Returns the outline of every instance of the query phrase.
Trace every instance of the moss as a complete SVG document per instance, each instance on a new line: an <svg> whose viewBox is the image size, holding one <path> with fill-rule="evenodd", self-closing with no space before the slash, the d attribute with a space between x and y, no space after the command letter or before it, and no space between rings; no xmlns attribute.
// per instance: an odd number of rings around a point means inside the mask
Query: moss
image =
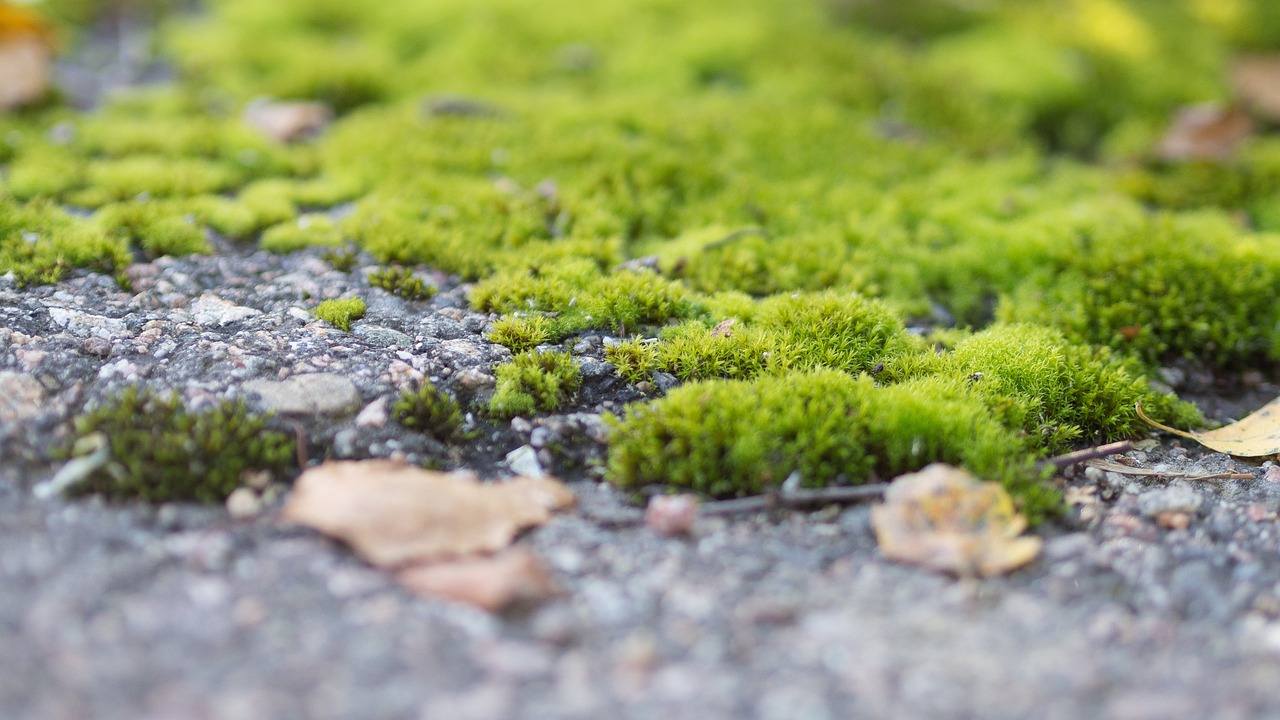
<svg viewBox="0 0 1280 720"><path fill-rule="evenodd" d="M303 215L294 220L273 226L264 231L259 242L263 249L276 253L286 253L315 246L326 247L334 247L343 244L343 239L332 221L322 215Z"/></svg>
<svg viewBox="0 0 1280 720"><path fill-rule="evenodd" d="M363 317L367 306L362 298L343 298L323 301L314 310L316 317L344 331L350 331L350 326L352 322Z"/></svg>
<svg viewBox="0 0 1280 720"><path fill-rule="evenodd" d="M1280 239L1262 235L1243 238L1228 217L1212 214L1144 217L1085 228L1064 251L1060 269L1051 267L1029 277L1000 305L1001 319L1056 326L1076 341L1109 346L1154 365L1180 356L1234 369L1280 359L1275 328L1280 327L1280 305L1275 302L1271 289L1280 270Z"/></svg>
<svg viewBox="0 0 1280 720"><path fill-rule="evenodd" d="M404 390L392 406L392 417L404 427L428 434L444 442L448 442L461 437L463 418L461 409L456 400L438 389L435 385L429 382L424 382L415 390Z"/></svg>
<svg viewBox="0 0 1280 720"><path fill-rule="evenodd" d="M194 218L174 214L174 209L166 203L147 201L145 202L119 203L103 207L95 213L94 219L108 235L121 238L133 246L141 248L150 258L164 255L180 255L210 252L210 247L200 226L193 222Z"/></svg>
<svg viewBox="0 0 1280 720"><path fill-rule="evenodd" d="M575 395L581 384L580 372L572 357L565 353L553 351L543 352L528 351L517 354L511 361L497 366L495 372L497 383L495 392L489 404L490 413L499 418L510 418L518 415L530 416L539 412L550 412L558 409Z"/></svg>
<svg viewBox="0 0 1280 720"><path fill-rule="evenodd" d="M640 338L631 338L616 344L606 346L604 352L606 360L614 365L618 374L628 381L633 383L649 379L658 367L658 355L652 344Z"/></svg>
<svg viewBox="0 0 1280 720"><path fill-rule="evenodd" d="M508 315L495 321L489 330L488 339L506 347L516 353L524 352L551 341L559 334L559 330L553 320L543 315Z"/></svg>
<svg viewBox="0 0 1280 720"><path fill-rule="evenodd" d="M625 488L657 483L686 487L718 498L754 494L776 487L795 472L805 487L883 480L939 461L962 465L985 477L1002 480L1028 512L1040 516L1053 505L1056 493L1039 483L1030 448L1023 439L994 420L963 385L943 378L928 378L889 388L876 388L870 380L830 370L762 377L751 381L692 383L649 405L633 406L624 420L615 420L608 462L608 479Z"/></svg>
<svg viewBox="0 0 1280 720"><path fill-rule="evenodd" d="M153 502L221 502L241 483L246 472L264 470L279 476L286 472L293 462L293 440L290 435L267 429L266 418L251 414L243 401L225 401L213 407L194 412L186 411L177 395L162 395L132 386L116 398L76 419L75 426L76 439L101 432L111 451L106 463L70 490L76 494L100 494L113 499ZM70 445L63 453L71 455Z"/></svg>
<svg viewBox="0 0 1280 720"><path fill-rule="evenodd" d="M20 285L57 282L71 268L82 267L116 276L117 280L124 283L123 271L132 261L126 239L109 237L94 225L77 220L51 204L39 201L19 204L0 197L0 273L13 272Z"/></svg>
<svg viewBox="0 0 1280 720"><path fill-rule="evenodd" d="M437 289L434 285L428 285L408 268L392 266L373 271L368 276L368 281L372 286L381 288L391 293L408 300L425 301L436 295Z"/></svg>
<svg viewBox="0 0 1280 720"><path fill-rule="evenodd" d="M1030 433L1034 445L1049 452L1062 452L1083 441L1096 443L1143 434L1148 428L1136 415L1133 405L1139 401L1152 417L1175 426L1196 426L1205 422L1196 407L1152 390L1138 367L1107 350L1069 342L1061 333L1047 328L1028 326L995 326L963 340L939 361L941 373L968 382L995 412L1017 412L1007 423Z"/></svg>

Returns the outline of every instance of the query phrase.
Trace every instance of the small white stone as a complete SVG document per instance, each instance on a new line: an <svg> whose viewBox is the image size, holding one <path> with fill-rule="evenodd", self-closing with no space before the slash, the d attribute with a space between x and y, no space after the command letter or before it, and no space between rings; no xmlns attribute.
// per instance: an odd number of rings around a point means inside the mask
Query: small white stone
<svg viewBox="0 0 1280 720"><path fill-rule="evenodd" d="M233 518L240 519L254 516L260 513L262 509L262 502L258 495L251 489L247 487L241 487L234 490L227 498L225 503L227 511Z"/></svg>
<svg viewBox="0 0 1280 720"><path fill-rule="evenodd" d="M510 452L505 457L506 461L512 472L518 475L537 477L545 475L537 456L537 452L532 446L525 444Z"/></svg>

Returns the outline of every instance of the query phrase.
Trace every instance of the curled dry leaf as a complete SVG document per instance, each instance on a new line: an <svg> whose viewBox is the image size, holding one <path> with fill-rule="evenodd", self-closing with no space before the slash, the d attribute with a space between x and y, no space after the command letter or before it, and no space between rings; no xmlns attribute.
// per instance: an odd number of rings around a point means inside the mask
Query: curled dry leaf
<svg viewBox="0 0 1280 720"><path fill-rule="evenodd" d="M943 464L932 464L920 471L897 478L886 491L884 503L872 508L872 525L882 552L889 558L963 576L993 576L1021 567L1038 556L1042 543L1038 537L1018 537L1026 527L1026 519L1016 513L1010 496L999 484L981 481L964 470Z"/></svg>
<svg viewBox="0 0 1280 720"><path fill-rule="evenodd" d="M1255 129L1253 121L1249 114L1237 107L1226 107L1213 103L1183 107L1177 112L1172 123L1160 140L1157 151L1161 158L1172 161L1191 160L1221 160L1229 157L1241 143L1252 135Z"/></svg>
<svg viewBox="0 0 1280 720"><path fill-rule="evenodd" d="M730 318L719 323L712 329L710 333L712 337L721 337L726 338L731 336L733 331L733 327L736 323L736 319Z"/></svg>
<svg viewBox="0 0 1280 720"><path fill-rule="evenodd" d="M493 612L510 611L535 606L560 594L560 590L542 560L528 549L513 548L492 556L481 556L408 567L396 573L397 581L419 595L465 603Z"/></svg>
<svg viewBox="0 0 1280 720"><path fill-rule="evenodd" d="M39 15L30 10L0 2L0 111L16 108L40 100L47 93L53 61L52 31Z"/></svg>
<svg viewBox="0 0 1280 720"><path fill-rule="evenodd" d="M1240 59L1235 63L1231 71L1232 81L1236 92L1242 102L1259 116L1273 122L1280 122L1280 54L1247 56Z"/></svg>
<svg viewBox="0 0 1280 720"><path fill-rule="evenodd" d="M244 119L247 124L274 141L281 143L291 143L318 134L329 124L333 116L332 110L326 105L318 102L292 102L258 101L249 105L245 110Z"/></svg>
<svg viewBox="0 0 1280 720"><path fill-rule="evenodd" d="M1176 435L1194 440L1211 449L1239 457L1260 457L1280 453L1280 397L1239 421L1215 430L1200 432L1190 432L1177 429L1159 423L1146 416L1138 402L1135 407L1140 418L1157 428Z"/></svg>
<svg viewBox="0 0 1280 720"><path fill-rule="evenodd" d="M573 505L574 497L568 489L552 478L519 478L510 482L481 484L471 472L440 473L386 460L328 462L302 473L282 513L284 519L310 527L345 542L371 564L393 568L411 563L496 551L507 546L521 530L548 522L552 511Z"/></svg>

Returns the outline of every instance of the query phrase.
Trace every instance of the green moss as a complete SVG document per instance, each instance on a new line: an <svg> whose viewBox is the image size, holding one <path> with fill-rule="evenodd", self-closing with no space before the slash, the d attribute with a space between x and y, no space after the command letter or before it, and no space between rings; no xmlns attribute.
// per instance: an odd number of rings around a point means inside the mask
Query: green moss
<svg viewBox="0 0 1280 720"><path fill-rule="evenodd" d="M108 236L97 226L73 218L48 202L15 203L0 196L0 273L13 272L19 284L50 283L59 281L69 269L81 267L113 275L123 284L123 271L132 261L126 239Z"/></svg>
<svg viewBox="0 0 1280 720"><path fill-rule="evenodd" d="M628 381L633 383L649 379L658 367L658 355L652 344L640 338L631 338L616 344L606 346L604 351L606 360L614 365L619 375Z"/></svg>
<svg viewBox="0 0 1280 720"><path fill-rule="evenodd" d="M372 286L381 288L393 294L409 300L424 301L436 295L437 289L434 285L428 285L420 278L415 275L411 269L392 266L373 271L368 276L368 281Z"/></svg>
<svg viewBox="0 0 1280 720"><path fill-rule="evenodd" d="M1153 391L1137 366L1104 349L1068 342L1060 332L1040 327L998 325L960 341L951 352L939 358L940 373L965 382L997 413L1013 414L1006 423L1030 433L1034 445L1049 452L1062 452L1081 442L1099 443L1118 438L1136 437L1149 429L1137 416L1133 406L1139 401L1153 418L1175 426L1188 427L1203 424L1204 420L1194 406Z"/></svg>
<svg viewBox="0 0 1280 720"><path fill-rule="evenodd" d="M134 387L127 388L120 396L76 419L76 439L100 432L111 450L107 462L70 490L76 494L100 494L113 499L159 502L221 503L242 482L245 472L264 470L279 476L286 472L293 462L293 440L290 435L266 429L265 418L251 414L243 401L227 401L199 412L187 412L176 395L160 395ZM63 453L71 455L70 445Z"/></svg>
<svg viewBox="0 0 1280 720"><path fill-rule="evenodd" d="M559 333L559 329L553 320L543 315L507 315L493 322L488 335L490 340L506 347L517 354L549 342L556 338Z"/></svg>
<svg viewBox="0 0 1280 720"><path fill-rule="evenodd" d="M773 296L757 303L751 320L721 326L718 330L697 322L687 323L663 332L656 347L657 367L684 380L713 378L746 379L761 373L824 367L853 373L868 372L902 355L918 351L918 345L907 336L901 320L886 304L853 293L829 291L820 293Z"/></svg>
<svg viewBox="0 0 1280 720"><path fill-rule="evenodd" d="M497 383L495 392L489 404L490 413L499 418L510 418L518 415L525 416L557 410L575 395L581 384L580 372L572 357L565 353L552 351L546 352L527 351L518 354L510 361L497 366L495 372Z"/></svg>
<svg viewBox="0 0 1280 720"><path fill-rule="evenodd" d="M448 442L461 436L463 419L461 409L456 400L438 389L431 382L423 382L417 390L404 390L392 406L392 417L404 427L428 434L444 442Z"/></svg>
<svg viewBox="0 0 1280 720"><path fill-rule="evenodd" d="M367 306L362 298L352 298L332 299L321 302L314 310L316 317L344 331L349 331L352 322L363 317Z"/></svg>
<svg viewBox="0 0 1280 720"><path fill-rule="evenodd" d="M193 222L193 218L174 214L174 208L167 203L147 201L145 202L119 203L103 207L95 213L94 219L109 236L119 237L133 246L141 248L150 258L164 255L180 255L210 252L210 247L200 226Z"/></svg>
<svg viewBox="0 0 1280 720"><path fill-rule="evenodd" d="M294 220L270 227L263 233L259 242L263 249L276 253L286 253L315 246L334 247L343 244L343 239L332 221L322 215L303 215Z"/></svg>
<svg viewBox="0 0 1280 720"><path fill-rule="evenodd" d="M1242 236L1229 218L1215 214L1143 217L1084 228L1064 250L1060 265L1033 274L1003 302L998 313L1002 319L1056 326L1076 341L1110 346L1154 365L1179 356L1227 367L1248 367L1280 358L1277 330L1280 325L1280 306L1271 290L1280 271L1280 238L1264 235Z"/></svg>
<svg viewBox="0 0 1280 720"><path fill-rule="evenodd" d="M807 373L788 373L746 381L693 383L674 390L662 400L632 407L625 420L615 420L608 461L608 478L623 488L658 483L686 487L717 497L748 495L774 488L795 472L805 487L819 487L834 483L859 483L892 477L939 461L963 465L983 477L1002 480L1029 513L1039 516L1052 507L1056 494L1038 482L1030 448L1017 434L999 425L963 385L943 378L928 378L889 388L876 388L868 378L858 379L837 371L823 370Z"/></svg>

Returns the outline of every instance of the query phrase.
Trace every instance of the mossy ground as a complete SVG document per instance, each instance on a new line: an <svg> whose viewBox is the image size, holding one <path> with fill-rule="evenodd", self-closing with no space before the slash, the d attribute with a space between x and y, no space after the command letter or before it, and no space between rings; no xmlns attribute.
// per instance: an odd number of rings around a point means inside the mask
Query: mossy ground
<svg viewBox="0 0 1280 720"><path fill-rule="evenodd" d="M155 502L192 501L206 503L222 502L234 489L244 483L247 471L266 471L280 477L294 463L294 437L266 428L266 418L252 414L243 401L227 401L199 411L187 411L177 395L162 395L133 385L116 397L77 419L75 430L77 439L100 433L110 450L104 462L81 482L70 489L74 494L96 493L109 498Z"/></svg>
<svg viewBox="0 0 1280 720"><path fill-rule="evenodd" d="M662 448L663 473L637 471L621 459L654 442L646 418L715 416L726 409L676 407L690 402L732 404L730 389L780 387L777 412L788 418L802 410L785 399L819 381L853 389L860 412L935 385L948 389L924 414L979 406L1031 456L1139 431L1129 408L1136 398L1172 422L1194 423L1194 411L1153 395L1143 379L1157 364L1182 357L1219 369L1273 364L1280 359L1280 306L1271 292L1280 277L1280 138L1260 134L1232 160L1178 164L1159 161L1150 152L1173 110L1186 103L1230 98L1225 69L1234 54L1280 47L1280 17L1270 0L1011 0L986 3L721 0L693 3L566 0L534 9L517 0L392 0L372 6L333 0L214 0L204 17L169 21L161 33L180 73L175 85L125 94L87 115L54 105L0 119L0 267L23 283L54 282L76 266L118 275L133 258L207 251L206 231L283 252L318 243L339 259L350 243L397 267L424 264L474 280L473 306L502 314L490 336L520 354L592 329L633 338L609 351L624 377L639 381L659 371L700 383L626 419L614 440L614 478L623 482L701 477L703 447ZM316 141L281 146L258 136L239 120L245 103L260 95L327 101L340 116ZM739 422L733 431L702 433L716 447L759 440L779 454L761 466L804 468L807 483L842 464L791 440L765 441ZM500 416L553 409L526 371L511 369L492 410ZM883 453L877 473L911 468L893 438L880 444L845 433L849 457ZM971 437L947 426L948 447L932 452L986 470L977 429ZM941 354L904 328L911 324L955 325L953 348ZM368 280L393 292L422 297L411 275L389 270ZM713 488L722 495L753 490L779 470ZM783 433L842 432L816 417ZM63 0L51 12L83 21L84 4ZM925 427L886 408L881 427ZM519 355L512 369L549 355Z"/></svg>

